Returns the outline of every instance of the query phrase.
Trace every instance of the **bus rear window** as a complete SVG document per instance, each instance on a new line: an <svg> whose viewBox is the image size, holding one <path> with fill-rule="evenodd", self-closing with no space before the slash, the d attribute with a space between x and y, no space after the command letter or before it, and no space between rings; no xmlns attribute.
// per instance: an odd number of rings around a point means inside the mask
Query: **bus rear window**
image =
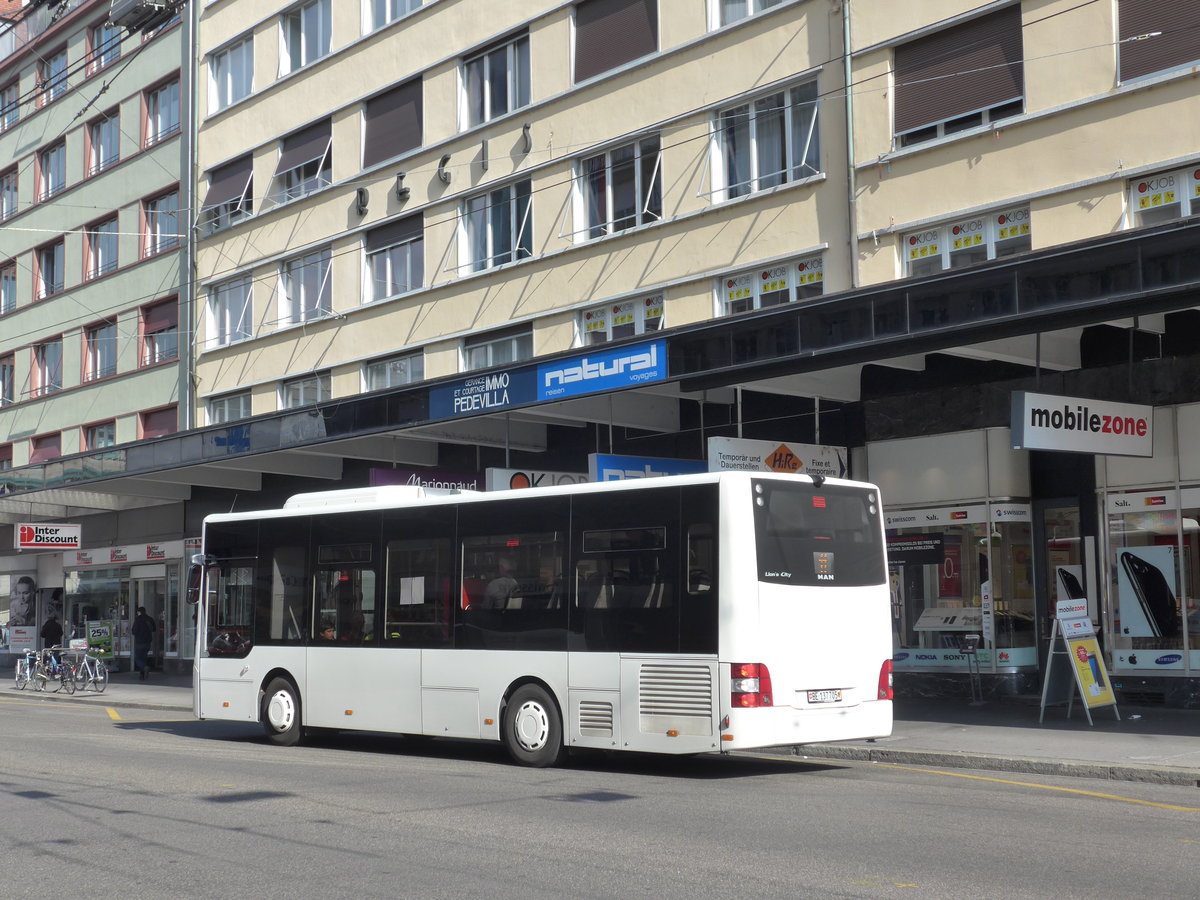
<svg viewBox="0 0 1200 900"><path fill-rule="evenodd" d="M878 496L874 491L857 488L825 485L819 488L810 483L759 479L752 481L758 573L758 579L763 582L815 586L857 586L882 584L886 579Z"/></svg>

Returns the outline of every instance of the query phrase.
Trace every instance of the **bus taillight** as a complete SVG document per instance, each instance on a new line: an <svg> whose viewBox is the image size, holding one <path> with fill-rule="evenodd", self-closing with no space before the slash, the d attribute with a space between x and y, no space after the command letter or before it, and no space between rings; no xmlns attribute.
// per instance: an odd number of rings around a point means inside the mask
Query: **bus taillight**
<svg viewBox="0 0 1200 900"><path fill-rule="evenodd" d="M881 666L878 683L877 699L884 700L893 700L893 663L891 659L887 659Z"/></svg>
<svg viewBox="0 0 1200 900"><path fill-rule="evenodd" d="M749 708L768 707L772 706L772 687L770 674L765 664L755 663L733 663L731 667L731 703L733 707Z"/></svg>

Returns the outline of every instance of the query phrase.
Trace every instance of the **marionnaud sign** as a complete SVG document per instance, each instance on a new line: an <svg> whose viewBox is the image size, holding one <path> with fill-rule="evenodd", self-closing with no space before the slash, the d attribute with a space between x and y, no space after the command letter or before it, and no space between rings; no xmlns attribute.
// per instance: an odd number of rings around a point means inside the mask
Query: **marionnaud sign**
<svg viewBox="0 0 1200 900"><path fill-rule="evenodd" d="M14 549L51 549L60 550L80 547L81 526L77 524L19 523L14 530Z"/></svg>
<svg viewBox="0 0 1200 900"><path fill-rule="evenodd" d="M666 341L659 340L650 342L591 352L581 357L547 363L537 366L537 400L552 400L629 387L664 380L667 376Z"/></svg>
<svg viewBox="0 0 1200 900"><path fill-rule="evenodd" d="M1013 449L1031 449L1143 457L1153 456L1153 407L1124 403L1022 392L1012 394L1011 425Z"/></svg>
<svg viewBox="0 0 1200 900"><path fill-rule="evenodd" d="M429 407L431 417L437 419L501 410L516 405L532 402L535 398L533 368L526 368L485 373L432 388L429 393Z"/></svg>
<svg viewBox="0 0 1200 900"><path fill-rule="evenodd" d="M693 474L702 473L708 470L707 463L702 461L606 454L589 454L589 476L591 481L608 481L658 477L670 475Z"/></svg>

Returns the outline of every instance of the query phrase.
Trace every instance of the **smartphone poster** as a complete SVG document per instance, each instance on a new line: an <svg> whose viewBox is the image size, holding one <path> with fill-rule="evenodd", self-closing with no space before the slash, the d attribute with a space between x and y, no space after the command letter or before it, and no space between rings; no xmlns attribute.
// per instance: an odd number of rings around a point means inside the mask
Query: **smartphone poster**
<svg viewBox="0 0 1200 900"><path fill-rule="evenodd" d="M1170 546L1146 546L1133 548L1122 548L1117 551L1118 597L1117 617L1119 624L1119 633L1124 636L1166 638L1178 636L1180 628L1178 607L1173 586L1175 579L1174 548Z"/></svg>
<svg viewBox="0 0 1200 900"><path fill-rule="evenodd" d="M1083 699L1089 708L1114 705L1116 701L1100 650L1095 635L1067 640L1077 682Z"/></svg>

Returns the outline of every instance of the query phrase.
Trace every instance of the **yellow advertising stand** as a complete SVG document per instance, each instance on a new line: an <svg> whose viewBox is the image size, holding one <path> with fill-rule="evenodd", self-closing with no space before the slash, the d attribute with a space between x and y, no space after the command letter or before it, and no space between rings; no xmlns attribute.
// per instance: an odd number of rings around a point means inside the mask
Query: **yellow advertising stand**
<svg viewBox="0 0 1200 900"><path fill-rule="evenodd" d="M1111 705L1119 722L1120 716L1110 679L1087 610L1086 598L1058 601L1057 616L1054 621L1047 661L1039 724L1043 719L1052 683L1063 666L1055 666L1056 657L1068 662L1089 723L1093 724L1090 710ZM1071 690L1068 694L1068 718L1072 709L1075 693Z"/></svg>

